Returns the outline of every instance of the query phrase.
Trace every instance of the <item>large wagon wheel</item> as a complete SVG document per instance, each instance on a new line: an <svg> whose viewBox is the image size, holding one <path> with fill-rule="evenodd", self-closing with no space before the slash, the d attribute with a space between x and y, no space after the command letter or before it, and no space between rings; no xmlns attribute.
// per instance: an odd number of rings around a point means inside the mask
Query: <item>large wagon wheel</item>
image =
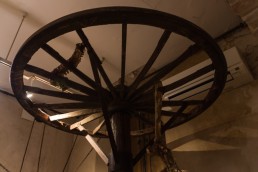
<svg viewBox="0 0 258 172"><path fill-rule="evenodd" d="M14 59L11 71L11 82L14 93L20 104L32 115L38 120L54 127L74 134L85 135L89 134L98 137L109 137L113 154L116 160L125 155L124 161L129 161L129 171L132 163L131 155L127 156L124 152L130 153L130 135L140 135L153 133L154 106L155 102L154 93L154 85L172 75L174 69L188 61L194 53L200 50L204 51L211 61L209 65L188 75L181 79L162 86L158 90L164 94L174 89L198 78L208 73L212 73L211 85L206 94L197 100L188 99L184 100L163 100L161 114L166 117L161 128L162 132L179 125L197 116L211 105L221 93L226 80L226 63L222 52L212 38L205 32L195 25L181 18L169 14L148 9L125 7L108 7L78 12L61 18L45 26L30 37L21 48ZM102 63L98 51L92 44L92 40L86 33L89 28L121 25L121 52L121 58L116 60L121 60L120 77L114 80ZM156 43L154 50L149 57L141 57L146 60L146 64L140 64L134 69L138 72L134 78L127 82L128 76L132 70L127 70L126 62L130 60L128 53L127 44L130 37L129 27L137 28L143 26L153 28L161 35ZM55 45L49 46L56 40L64 36L71 36L77 45L72 58L65 58L61 55L62 51L55 49ZM179 36L189 40L189 45L178 57L174 57L169 54L161 54L163 49L173 49L168 42ZM54 88L40 84L33 85L24 80L24 75L42 79ZM129 121L139 121L145 124L145 128L141 128L131 125ZM88 75L82 62L89 62L93 72ZM50 60L48 66L39 66L38 63L43 57ZM27 92L35 93L39 99L31 99L26 97ZM85 47L87 51L86 57L81 59ZM90 121L94 121L92 125L87 126ZM173 107L169 109L164 107Z"/></svg>

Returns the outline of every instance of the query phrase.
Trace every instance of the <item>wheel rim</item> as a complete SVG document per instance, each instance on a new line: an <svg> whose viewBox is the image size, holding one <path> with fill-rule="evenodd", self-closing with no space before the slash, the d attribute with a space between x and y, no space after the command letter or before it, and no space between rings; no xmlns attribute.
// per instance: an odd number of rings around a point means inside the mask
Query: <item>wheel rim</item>
<svg viewBox="0 0 258 172"><path fill-rule="evenodd" d="M46 123L56 128L69 132L82 135L91 134L92 130L84 130L80 131L77 126L71 130L70 125L62 121L50 121L48 112L45 112L46 108L42 103L34 102L26 97L26 91L33 92L45 95L56 95L65 99L68 97L78 102L71 104L60 103L59 106L55 104L54 109L62 109L61 106L69 107L80 114L77 110L88 109L99 109L104 114L108 114L96 127L101 126L101 122L105 121L107 131L111 130L109 118L116 112L121 111L125 111L136 116L141 121L146 120L143 114L149 118L149 115L154 113L154 97L152 89L155 83L167 76L176 66L182 63L192 54L200 49L204 50L208 55L212 63L200 73L204 74L214 70L214 76L213 83L208 93L202 101L163 101L163 107L172 106L176 106L181 107L175 112L162 112L166 115L170 115L169 120L166 121L162 129L164 131L168 129L179 125L190 120L198 115L210 106L217 98L223 89L226 79L226 63L223 54L217 45L209 35L198 27L188 21L172 15L147 9L127 7L110 7L83 11L63 17L45 26L30 37L21 48L14 59L11 71L11 82L14 93L21 105L32 115L38 120ZM68 95L70 93L58 93L39 88L32 87L24 84L23 75L25 70L50 80L57 79L57 76L51 76L51 72L36 67L32 65L28 65L34 54L40 49L45 51L57 61L64 65L67 63L58 52L46 43L68 32L75 32L78 36L78 42L83 42L88 51L89 57L93 71L94 79L84 75L81 71L76 68L71 67L70 71L76 75L87 84L87 86L73 83L73 80L65 80L63 77L59 77L67 82L74 89L81 92L80 94ZM83 30L92 27L107 24L121 24L122 32L122 55L121 80L119 85L114 86L106 74L98 58L96 58L96 53L86 36ZM125 85L125 66L126 52L126 38L128 25L145 25L158 28L164 31L160 38L152 55L131 85ZM175 60L165 65L155 74L145 81L146 83L141 82L145 77L165 44L170 37L172 32L187 38L195 43L187 49ZM170 84L160 88L161 92L166 93L179 84L183 85L186 81L182 80L179 82ZM149 134L153 132L152 127L135 132L135 135ZM195 106L187 115L187 117L182 117L184 111L189 104ZM93 135L99 137L106 137L109 133L99 130ZM94 111L95 116L89 115L94 119L99 119L98 111ZM100 84L100 80L104 80L106 85L105 88ZM145 108L142 103L149 105ZM188 78L196 78L196 75ZM130 110L134 105L133 112ZM99 94L101 98L96 98ZM81 108L75 108L76 106Z"/></svg>

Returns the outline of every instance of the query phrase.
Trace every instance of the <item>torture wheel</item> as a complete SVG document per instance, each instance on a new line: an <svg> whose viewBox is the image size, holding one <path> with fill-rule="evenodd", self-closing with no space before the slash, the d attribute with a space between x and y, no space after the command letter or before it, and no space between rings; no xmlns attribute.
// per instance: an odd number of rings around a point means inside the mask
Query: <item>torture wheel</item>
<svg viewBox="0 0 258 172"><path fill-rule="evenodd" d="M154 85L170 77L175 69L188 61L196 51L204 51L211 61L209 65L176 81L171 81L159 87L159 92L165 94L198 78L207 74L212 75L211 84L206 94L197 99L176 100L163 98L161 114L163 121L161 128L161 133L190 120L200 114L213 103L223 90L227 75L225 59L219 47L209 35L194 24L173 15L148 9L125 7L107 7L79 12L61 18L45 26L30 37L21 48L14 59L11 71L11 82L14 93L20 104L32 115L38 120L59 129L76 134L83 135L89 134L98 137L109 137L115 162L123 156L130 153L130 144L121 142L130 142L130 136L139 136L154 133L155 95ZM89 37L94 28L113 26L120 29L119 34L121 42L120 59L120 74L114 79L114 73L110 73L97 52L101 50L93 46L94 38ZM150 53L150 57L143 56L139 61L145 60L145 64L135 62L134 68L129 68L126 64L130 59L128 51L133 51L127 48L131 33L138 27L153 28L159 37L154 44L154 50ZM66 58L61 54L64 49L55 48L54 40L64 40L63 37L72 37L75 47L70 58ZM171 41L177 37L183 38L188 41L188 47L177 56L168 53L173 49ZM119 162L122 167L124 162L128 160L130 168L126 170L131 171L132 157L129 155ZM24 76L33 80L42 80L45 84L32 85L32 81L28 82ZM54 61L48 65L40 66L43 58ZM26 97L28 92L36 94L38 98L34 99ZM92 68L87 70L83 63L87 63ZM135 126L139 122L144 124L144 127ZM139 159L140 153L134 160ZM88 29L92 30L88 35ZM148 45L149 41L145 40Z"/></svg>

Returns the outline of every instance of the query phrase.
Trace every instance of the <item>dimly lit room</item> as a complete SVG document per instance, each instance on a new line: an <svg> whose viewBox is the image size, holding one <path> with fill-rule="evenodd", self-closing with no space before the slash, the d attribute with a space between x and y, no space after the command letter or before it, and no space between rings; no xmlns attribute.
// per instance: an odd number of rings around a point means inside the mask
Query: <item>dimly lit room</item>
<svg viewBox="0 0 258 172"><path fill-rule="evenodd" d="M0 0L0 172L258 172L258 22L258 0L105 0L44 1L26 0Z"/></svg>

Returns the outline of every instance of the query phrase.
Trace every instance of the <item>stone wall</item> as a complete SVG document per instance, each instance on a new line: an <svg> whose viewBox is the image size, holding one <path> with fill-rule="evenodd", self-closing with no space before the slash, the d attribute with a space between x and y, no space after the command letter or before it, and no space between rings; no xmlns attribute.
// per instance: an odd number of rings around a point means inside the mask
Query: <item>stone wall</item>
<svg viewBox="0 0 258 172"><path fill-rule="evenodd" d="M248 26L253 33L258 37L258 0L228 0L228 2L236 14L240 16L244 22L245 21L248 25Z"/></svg>
<svg viewBox="0 0 258 172"><path fill-rule="evenodd" d="M258 38L252 33L248 27L243 27L227 35L222 39L218 42L222 50L224 51L230 48L236 46L239 51L242 57L249 67L249 68L255 79L258 79Z"/></svg>
<svg viewBox="0 0 258 172"><path fill-rule="evenodd" d="M205 112L189 122L170 130L166 133L168 145L173 151L178 165L183 169L189 170L191 172L241 172L256 172L258 168L257 160L258 158L258 101L258 81L256 80L251 83L221 95L217 101Z"/></svg>

